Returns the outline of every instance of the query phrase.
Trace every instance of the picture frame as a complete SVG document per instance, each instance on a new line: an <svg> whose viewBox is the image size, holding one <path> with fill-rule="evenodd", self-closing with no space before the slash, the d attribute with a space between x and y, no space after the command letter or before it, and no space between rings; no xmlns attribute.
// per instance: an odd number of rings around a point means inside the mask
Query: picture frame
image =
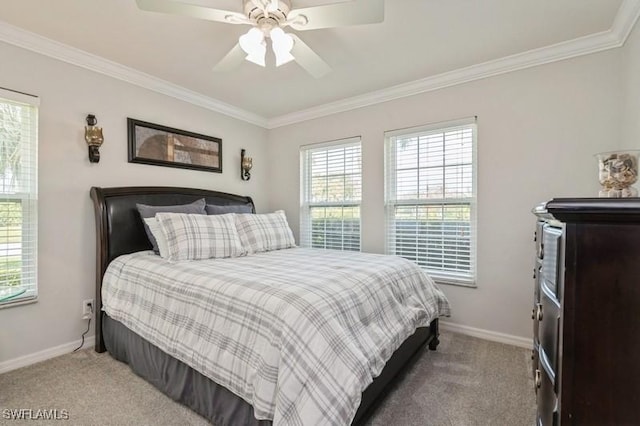
<svg viewBox="0 0 640 426"><path fill-rule="evenodd" d="M218 173L222 173L222 139L215 137L173 128L131 118L127 118L128 140L128 162L135 163L206 171Z"/></svg>

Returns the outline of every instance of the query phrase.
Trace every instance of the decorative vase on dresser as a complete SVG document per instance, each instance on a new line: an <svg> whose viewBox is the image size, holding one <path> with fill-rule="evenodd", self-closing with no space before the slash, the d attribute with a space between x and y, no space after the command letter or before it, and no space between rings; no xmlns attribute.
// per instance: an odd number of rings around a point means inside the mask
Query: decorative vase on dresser
<svg viewBox="0 0 640 426"><path fill-rule="evenodd" d="M552 200L535 208L533 212L537 217L535 237L536 251L533 320L534 335L533 366L537 398L537 425L640 425L640 198L613 199L597 198L564 198Z"/></svg>

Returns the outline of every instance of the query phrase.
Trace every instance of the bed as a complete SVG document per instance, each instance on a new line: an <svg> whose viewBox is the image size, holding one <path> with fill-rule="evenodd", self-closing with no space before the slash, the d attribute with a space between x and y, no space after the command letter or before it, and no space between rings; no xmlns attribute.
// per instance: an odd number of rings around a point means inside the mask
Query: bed
<svg viewBox="0 0 640 426"><path fill-rule="evenodd" d="M250 197L200 189L165 187L136 187L102 188L93 187L90 193L94 203L97 229L95 347L98 352L108 351L114 358L129 364L134 372L153 384L164 393L191 408L217 425L271 425L271 420L257 420L254 415L254 407L244 399L238 396L239 390L230 385L223 386L210 377L218 377L209 370L192 367L194 363L187 360L146 336L143 327L136 328L138 324L112 318L103 311L103 279L109 265L113 262L112 270L120 265L124 258L128 262L150 263L151 267L160 271L163 265L157 262L159 257L149 251L151 247L136 207L137 203L152 205L167 205L186 204L202 198L209 204L224 206L245 206L255 213L255 208ZM380 366L380 371L361 394L357 395L358 405L355 414L349 414L353 424L362 424L391 387L394 380L416 357L425 345L434 351L438 344L438 320L436 316L426 326L420 327L406 337L386 362ZM274 253L254 258L267 265L283 262L284 253ZM238 270L250 266L252 259L239 259ZM290 253L300 256L306 255L303 249L295 249ZM300 424L300 419L293 418L281 423ZM171 275L168 269L158 275ZM356 254L352 261L359 261ZM253 276L254 272L242 272ZM259 411L256 403L255 412Z"/></svg>

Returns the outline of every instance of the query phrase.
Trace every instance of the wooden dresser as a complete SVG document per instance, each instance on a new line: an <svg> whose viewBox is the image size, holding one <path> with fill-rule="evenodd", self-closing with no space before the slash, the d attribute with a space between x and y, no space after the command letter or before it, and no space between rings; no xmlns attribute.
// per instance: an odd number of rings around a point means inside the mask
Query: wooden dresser
<svg viewBox="0 0 640 426"><path fill-rule="evenodd" d="M536 256L534 271L534 305L532 314L534 331L533 369L537 396L537 425L640 425L640 198L623 199L583 198L579 199L554 199L534 209L537 220L535 236Z"/></svg>

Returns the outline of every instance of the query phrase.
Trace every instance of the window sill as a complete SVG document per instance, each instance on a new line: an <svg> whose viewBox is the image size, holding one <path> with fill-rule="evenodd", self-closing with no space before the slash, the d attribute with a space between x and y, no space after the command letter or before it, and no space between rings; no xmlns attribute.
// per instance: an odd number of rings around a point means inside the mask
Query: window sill
<svg viewBox="0 0 640 426"><path fill-rule="evenodd" d="M454 286L470 288L474 289L478 288L474 280L474 282L469 282L459 281L452 279L432 277L432 278L436 284L441 285L450 285Z"/></svg>
<svg viewBox="0 0 640 426"><path fill-rule="evenodd" d="M0 310L19 306L31 304L36 303L38 300L37 296L32 296L34 297L25 298L9 302L6 302L0 303Z"/></svg>

